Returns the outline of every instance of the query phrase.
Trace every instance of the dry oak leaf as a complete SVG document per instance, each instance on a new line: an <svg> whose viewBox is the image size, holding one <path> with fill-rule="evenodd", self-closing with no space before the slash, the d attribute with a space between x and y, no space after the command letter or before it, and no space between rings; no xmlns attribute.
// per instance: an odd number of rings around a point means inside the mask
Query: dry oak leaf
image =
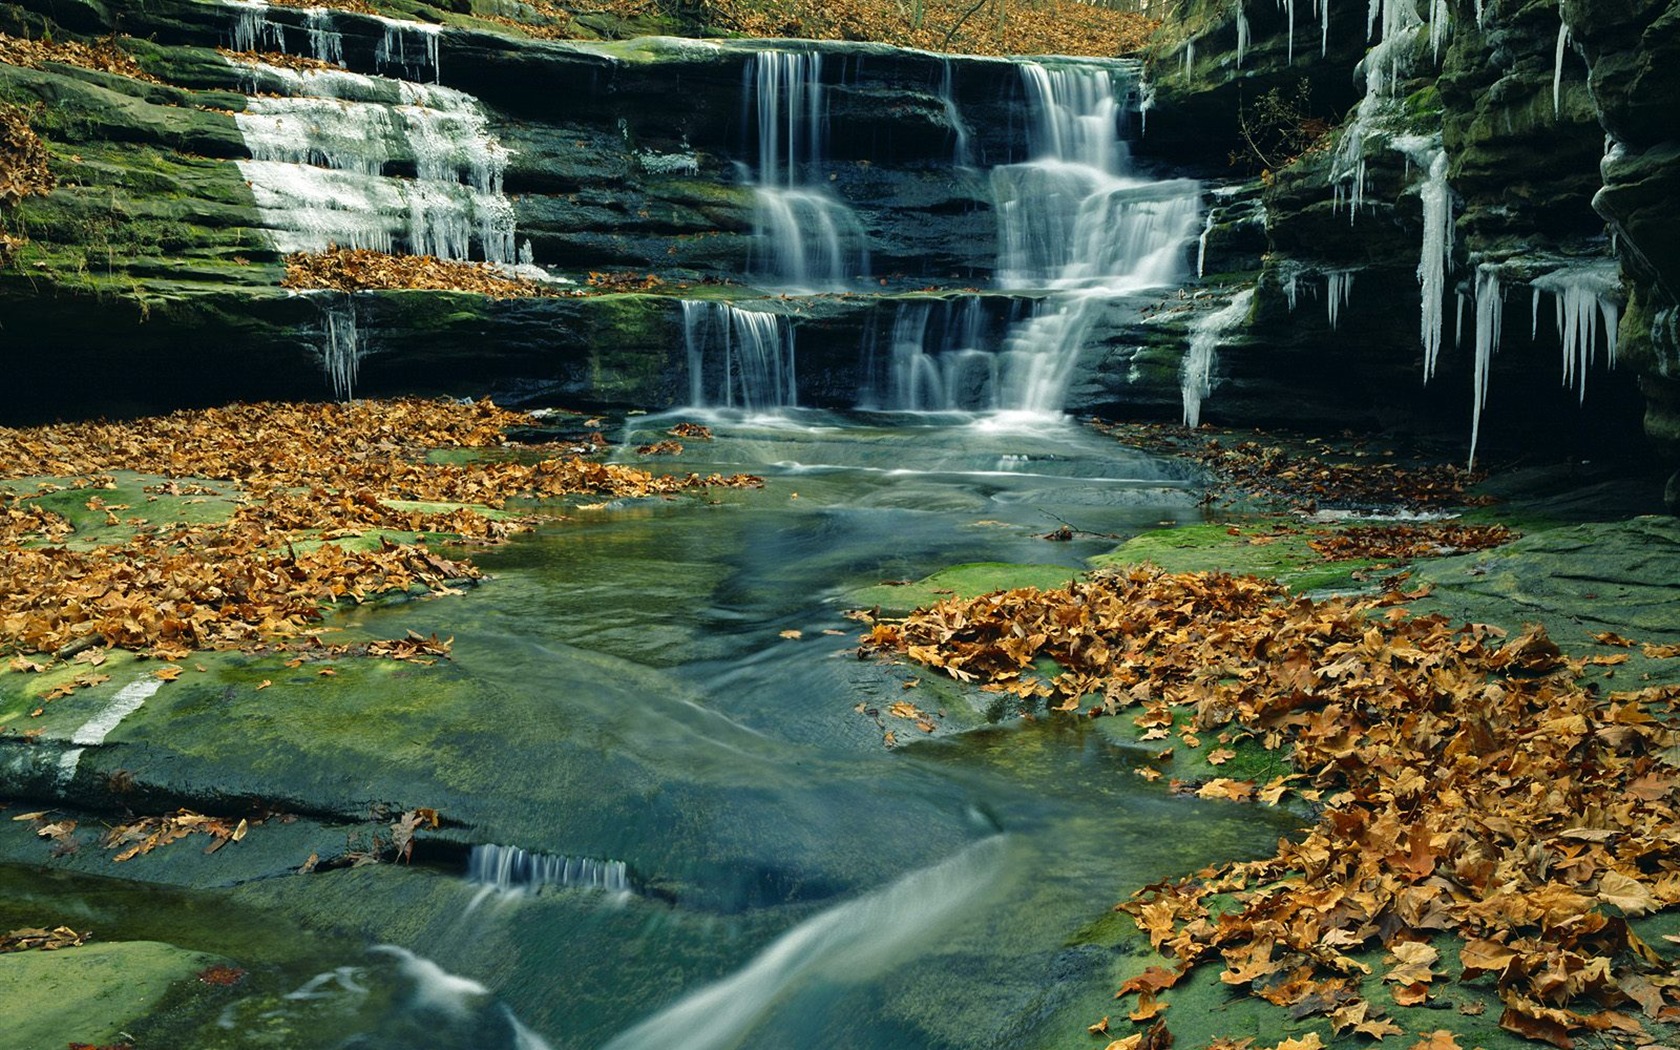
<svg viewBox="0 0 1680 1050"><path fill-rule="evenodd" d="M1151 966L1142 973L1124 982L1116 993L1114 998L1119 998L1133 992L1152 993L1173 987L1184 975L1183 971L1169 970L1160 966Z"/></svg>
<svg viewBox="0 0 1680 1050"><path fill-rule="evenodd" d="M1462 1050L1452 1032L1445 1030L1436 1030L1411 1046L1408 1050Z"/></svg>
<svg viewBox="0 0 1680 1050"><path fill-rule="evenodd" d="M1600 877L1597 899L1615 905L1627 916L1635 917L1662 909L1663 903L1651 894L1650 890L1637 880L1618 871L1609 871Z"/></svg>
<svg viewBox="0 0 1680 1050"><path fill-rule="evenodd" d="M1168 1009L1169 1003L1157 999L1152 991L1144 990L1139 993L1137 1006L1127 1014L1129 1019L1135 1022L1141 1022L1153 1019Z"/></svg>
<svg viewBox="0 0 1680 1050"><path fill-rule="evenodd" d="M1383 980L1404 985L1411 985L1431 982L1437 975L1430 969L1439 959L1439 951L1425 942L1403 941L1390 946L1390 950L1397 961L1396 965L1385 974Z"/></svg>

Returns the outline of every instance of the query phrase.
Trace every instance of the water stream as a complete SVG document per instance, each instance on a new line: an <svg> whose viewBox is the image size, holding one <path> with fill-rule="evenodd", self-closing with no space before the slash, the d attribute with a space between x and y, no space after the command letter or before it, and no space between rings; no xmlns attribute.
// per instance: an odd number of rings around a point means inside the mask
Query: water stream
<svg viewBox="0 0 1680 1050"><path fill-rule="evenodd" d="M146 1045L401 1048L907 1048L1059 1046L1106 1010L1113 955L1078 935L1131 890L1221 858L1260 854L1296 822L1266 810L1175 797L1132 774L1142 758L1086 719L985 725L989 697L857 658L847 590L921 576L951 563L998 560L1077 567L1112 541L1041 539L1064 520L1092 533L1122 534L1200 518L1195 485L1182 466L1139 454L1054 416L836 415L787 408L771 416L719 409L634 418L617 435L625 449L660 438L680 418L710 423L718 436L657 465L679 471L756 470L768 487L680 501L622 501L584 511L477 557L496 578L484 587L440 601L351 611L343 626L374 636L409 630L455 637L454 660L435 669L403 671L379 693L347 697L344 736L316 728L294 754L267 738L249 746L274 762L276 786L427 799L482 844L461 868L381 865L131 901L103 881L42 885L34 872L0 866L4 918L37 921L48 896L114 941L148 937L227 956L250 975L221 999L188 999L153 1018ZM967 733L925 734L904 721L892 750L868 713L904 697ZM333 692L316 692L310 723L334 724ZM223 740L212 761L262 764Z"/></svg>

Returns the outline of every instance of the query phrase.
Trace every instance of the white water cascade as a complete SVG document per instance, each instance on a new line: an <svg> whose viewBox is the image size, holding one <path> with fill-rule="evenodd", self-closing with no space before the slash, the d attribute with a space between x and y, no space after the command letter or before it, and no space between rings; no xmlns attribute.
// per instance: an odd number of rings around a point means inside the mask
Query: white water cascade
<svg viewBox="0 0 1680 1050"><path fill-rule="evenodd" d="M331 245L503 263L516 262L514 212L501 186L509 152L490 135L486 119L473 97L445 87L370 77L342 71L294 71L259 65L248 72L264 95L253 95L235 119L252 159L238 162L279 251L322 250ZM398 177L390 172L412 163L414 178Z"/></svg>
<svg viewBox="0 0 1680 1050"><path fill-rule="evenodd" d="M435 84L439 80L441 25L369 15L381 24L383 32L374 54L374 62L380 73L410 80L427 80ZM289 49L286 26L269 18L271 7L265 0L221 0L236 12L231 38L232 50L244 52L272 51L287 54L302 53ZM334 21L341 14L328 7L306 7L301 9L308 44L307 56L335 65L344 66L343 38Z"/></svg>
<svg viewBox="0 0 1680 1050"><path fill-rule="evenodd" d="M867 236L859 219L847 205L814 180L824 159L826 113L820 53L763 51L748 64L746 94L752 100L758 135L755 192L755 256L751 269L758 276L790 290L815 291L837 289L870 272Z"/></svg>
<svg viewBox="0 0 1680 1050"><path fill-rule="evenodd" d="M472 848L467 875L469 883L483 888L473 903L473 907L490 895L516 896L537 892L547 888L566 888L626 895L633 892L626 862L554 855L530 852L518 847L481 843Z"/></svg>
<svg viewBox="0 0 1680 1050"><path fill-rule="evenodd" d="M993 408L998 398L1001 356L985 347L987 320L980 297L970 296L957 299L917 300L900 303L884 348L877 343L870 374L882 374L877 388L863 399L865 407L891 411L942 411Z"/></svg>
<svg viewBox="0 0 1680 1050"><path fill-rule="evenodd" d="M939 931L965 914L995 882L1003 865L1006 840L998 835L968 847L943 862L905 876L885 888L825 910L786 931L737 973L691 993L611 1040L603 1050L665 1050L676 1042L686 1050L724 1050L745 1045L753 1030L802 988L826 982L843 984L866 981L891 967L935 947Z"/></svg>
<svg viewBox="0 0 1680 1050"><path fill-rule="evenodd" d="M685 345L690 379L690 404L694 407L727 407L759 412L797 405L794 334L786 316L741 308L722 301L682 300Z"/></svg>
<svg viewBox="0 0 1680 1050"><path fill-rule="evenodd" d="M1127 146L1118 133L1123 113L1112 70L1093 66L1048 67L1036 62L1020 65L1029 104L1031 160L991 170L999 227L998 281L1006 288L1048 288L1060 292L1034 316L1016 326L1006 341L995 407L1045 413L1061 411L1084 340L1107 304L1125 295L1174 283L1186 272L1187 248L1201 226L1201 186L1193 180L1150 180L1131 173Z"/></svg>

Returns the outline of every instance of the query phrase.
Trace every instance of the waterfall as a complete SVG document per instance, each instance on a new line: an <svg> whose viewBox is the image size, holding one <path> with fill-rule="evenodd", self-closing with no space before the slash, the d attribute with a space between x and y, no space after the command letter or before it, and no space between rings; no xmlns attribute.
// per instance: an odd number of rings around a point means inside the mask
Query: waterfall
<svg viewBox="0 0 1680 1050"><path fill-rule="evenodd" d="M1199 316L1189 327L1189 348L1182 365L1181 384L1184 424L1192 428L1199 427L1202 403L1212 390L1212 371L1221 337L1247 319L1255 291L1251 288L1238 292L1224 308Z"/></svg>
<svg viewBox="0 0 1680 1050"><path fill-rule="evenodd" d="M953 166L960 168L971 167L974 162L970 142L970 134L955 101L953 67L949 58L943 58L941 65L941 77L938 89L938 95L954 137L952 156Z"/></svg>
<svg viewBox="0 0 1680 1050"><path fill-rule="evenodd" d="M464 259L475 256L494 263L513 263L517 256L513 207L501 190L508 153L490 134L486 118L473 97L448 88L372 78L342 71L298 72L257 65L251 72L255 88L288 92L277 97L253 95L235 119L252 159L238 162L279 251L322 250L331 245ZM386 173L405 162L413 163L416 178L397 178Z"/></svg>
<svg viewBox="0 0 1680 1050"><path fill-rule="evenodd" d="M899 304L883 354L877 342L869 375L877 381L873 392L861 399L866 407L891 411L946 411L983 410L996 407L1001 399L1007 356L986 347L988 323L982 300L975 295L951 300L916 300Z"/></svg>
<svg viewBox="0 0 1680 1050"><path fill-rule="evenodd" d="M999 225L999 281L1007 288L1075 288L1101 286L1115 293L1169 284L1184 271L1184 248L1200 217L1200 185L1192 180L1155 181L1128 175L1129 154L1118 133L1122 110L1109 69L1085 67L1048 68L1037 63L1023 63L1020 67L1029 102L1031 161L994 167L991 174Z"/></svg>
<svg viewBox="0 0 1680 1050"><path fill-rule="evenodd" d="M1564 58L1570 41L1570 33L1567 22L1562 21L1560 16L1560 25L1556 43L1552 90L1554 109L1554 122L1561 116L1561 95Z"/></svg>
<svg viewBox="0 0 1680 1050"><path fill-rule="evenodd" d="M747 68L747 96L753 99L757 130L757 166L755 190L755 254L753 272L790 290L836 289L869 272L868 238L856 214L822 185L809 181L825 158L824 124L826 119L820 53L767 51L757 53Z"/></svg>
<svg viewBox="0 0 1680 1050"><path fill-rule="evenodd" d="M797 392L793 329L783 315L738 308L726 302L682 300L684 336L690 379L690 404L695 407L726 407L758 412L797 405Z"/></svg>
<svg viewBox="0 0 1680 1050"><path fill-rule="evenodd" d="M489 844L475 845L470 853L467 877L470 884L487 888L489 892L513 895L534 892L550 887L583 889L628 895L632 889L627 865L622 861L552 855L526 851L518 847Z"/></svg>
<svg viewBox="0 0 1680 1050"><path fill-rule="evenodd" d="M993 168L991 177L999 229L998 280L1005 288L1052 288L1062 292L1034 316L1018 324L1006 340L996 407L1033 412L1060 412L1089 331L1111 302L1128 294L1173 283L1186 274L1188 246L1201 224L1201 186L1193 180L1151 180L1130 174L1129 152L1119 133L1123 112L1111 69L1087 66L1049 67L1030 61L1019 66L1029 105L1030 161Z"/></svg>

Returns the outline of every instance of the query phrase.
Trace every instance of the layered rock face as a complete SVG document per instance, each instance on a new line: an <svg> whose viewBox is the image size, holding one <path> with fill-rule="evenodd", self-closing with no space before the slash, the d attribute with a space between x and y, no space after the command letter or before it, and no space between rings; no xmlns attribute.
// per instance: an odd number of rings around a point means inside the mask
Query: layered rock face
<svg viewBox="0 0 1680 1050"><path fill-rule="evenodd" d="M1288 415L1266 403L1340 397L1383 418L1457 418L1481 444L1553 446L1593 455L1641 444L1636 420L1662 456L1674 456L1673 212L1660 205L1677 174L1673 125L1656 114L1674 100L1675 5L1523 2L1337 4L1189 3L1170 16L1149 60L1157 96L1150 123L1164 134L1145 143L1210 175L1219 154L1267 172L1231 195L1264 210L1265 262L1223 254L1224 240L1255 224L1237 210L1228 224L1216 198L1210 229L1210 272L1258 284L1253 316L1224 357L1231 399L1216 389L1209 406L1249 419ZM1332 130L1280 162L1260 155L1277 123L1321 121Z"/></svg>
<svg viewBox="0 0 1680 1050"><path fill-rule="evenodd" d="M0 67L0 97L26 106L52 153L59 189L17 205L7 222L30 242L0 274L0 319L16 352L9 418L227 400L409 390L657 406L726 399L748 351L774 372L781 342L797 343L797 403L842 407L997 407L1003 386L1037 404L1140 418L1434 433L1460 446L1598 455L1651 440L1662 455L1680 455L1672 193L1678 148L1664 115L1675 94L1673 4L1594 5L1515 0L1303 4L1191 0L1170 10L1141 80L1123 64L1084 63L1080 74L864 45L655 39L583 44L518 39L466 17L415 7L450 26L242 1L161 0L141 8L31 0L0 14L12 34L121 32L155 82L62 65ZM279 288L283 252L331 243L527 266L579 280L601 273L622 293L506 302L450 292L290 293ZM1132 139L1085 147L1056 121L1132 128ZM1074 350L1025 379L1003 373L1049 343ZM304 58L283 64L216 53L224 47ZM1034 202L1070 197L1080 204L1063 217Z"/></svg>

